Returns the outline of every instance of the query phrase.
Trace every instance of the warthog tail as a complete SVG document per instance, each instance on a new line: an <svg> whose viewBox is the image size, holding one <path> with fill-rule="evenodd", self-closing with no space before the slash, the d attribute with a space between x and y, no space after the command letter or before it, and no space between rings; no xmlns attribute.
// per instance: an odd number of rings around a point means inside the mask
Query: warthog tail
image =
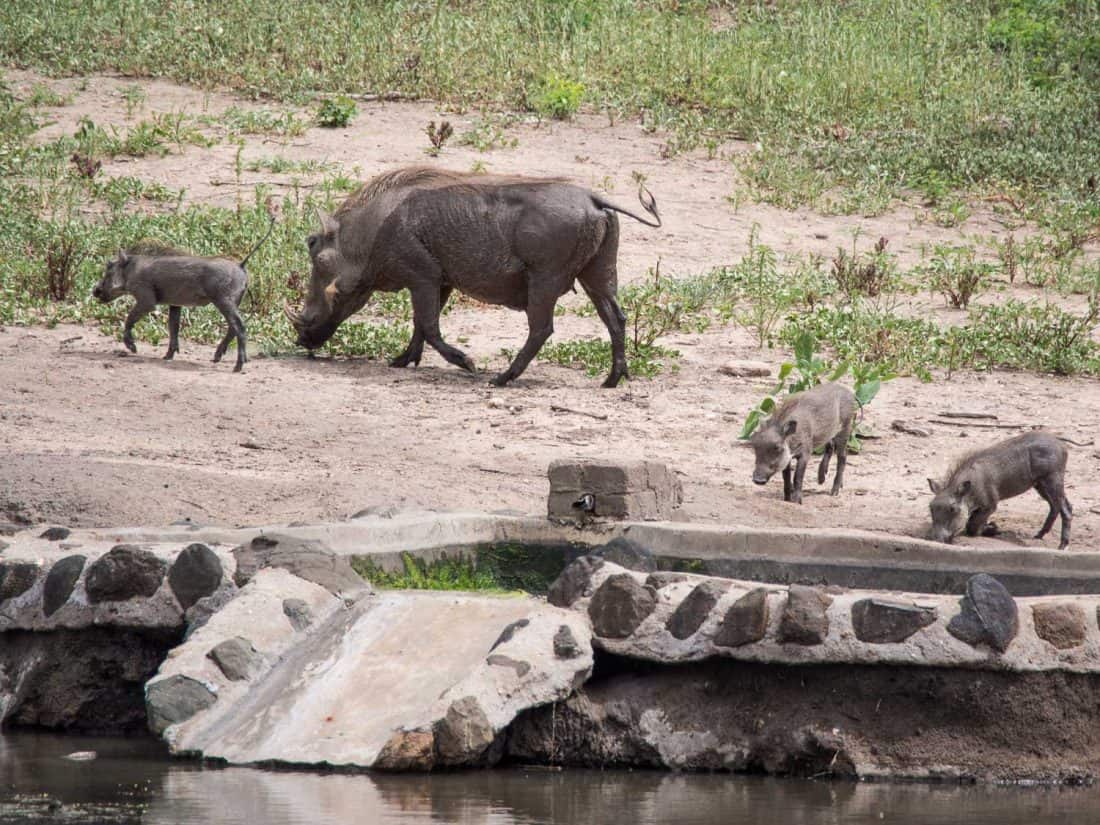
<svg viewBox="0 0 1100 825"><path fill-rule="evenodd" d="M248 253L240 263L241 269L245 269L248 261L259 248L265 243L272 233L275 225L275 218L272 214L268 231L264 236Z"/></svg>
<svg viewBox="0 0 1100 825"><path fill-rule="evenodd" d="M655 197L644 185L640 183L638 195L640 203L647 212L655 218L655 223L601 198L593 194L593 201L598 207L615 211L624 214L645 225L656 228L662 226L662 222L658 212Z"/></svg>

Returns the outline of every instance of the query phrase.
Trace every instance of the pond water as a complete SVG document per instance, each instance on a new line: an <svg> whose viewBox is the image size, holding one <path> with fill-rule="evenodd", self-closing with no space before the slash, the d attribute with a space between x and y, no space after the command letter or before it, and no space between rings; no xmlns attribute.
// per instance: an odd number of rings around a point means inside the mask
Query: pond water
<svg viewBox="0 0 1100 825"><path fill-rule="evenodd" d="M363 825L420 825L424 823L460 823L464 825L609 825L749 825L777 823L783 825L891 823L895 825L1071 825L1100 822L1100 788L873 784L717 775L690 775L653 772L511 769L428 775L367 775L211 767L169 758L160 744L149 739L71 737L19 732L0 735L0 823L93 823L299 825L355 823ZM99 755L93 761L69 761L64 755L93 749Z"/></svg>

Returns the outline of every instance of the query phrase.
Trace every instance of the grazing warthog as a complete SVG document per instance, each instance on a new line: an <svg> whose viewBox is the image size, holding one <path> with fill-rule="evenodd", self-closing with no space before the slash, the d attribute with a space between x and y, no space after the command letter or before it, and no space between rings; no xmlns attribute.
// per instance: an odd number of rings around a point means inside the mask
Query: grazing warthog
<svg viewBox="0 0 1100 825"><path fill-rule="evenodd" d="M750 443L755 453L755 466L752 481L763 486L776 472L783 471L784 500L801 504L804 473L814 450L824 446L825 450L818 472L818 484L824 484L832 453L837 455L836 472L830 495L836 496L842 488L848 441L852 431L857 404L856 396L842 385L831 382L789 396L777 407L771 417L752 435Z"/></svg>
<svg viewBox="0 0 1100 825"><path fill-rule="evenodd" d="M177 352L181 307L214 304L228 322L228 332L216 348L213 361L219 362L233 340L237 339L237 360L234 371L239 373L247 360L245 327L238 310L247 286L246 263L267 239L274 227L274 219L268 232L239 263L225 258L197 257L169 247L151 244L141 244L129 250L120 250L117 259L107 262L103 277L93 290L93 296L106 304L125 294L133 295L135 302L125 321L123 342L130 351L137 353L132 334L133 326L158 305L169 304L169 347L164 359L171 360Z"/></svg>
<svg viewBox="0 0 1100 825"><path fill-rule="evenodd" d="M552 333L556 300L580 282L610 334L614 362L603 387L615 387L628 372L625 351L625 315L617 303L618 211L650 226L661 226L654 198L647 190L639 190L642 206L656 219L653 223L606 201L597 194L563 180L468 174L425 167L410 167L379 175L347 199L332 216L320 214L321 230L307 239L313 266L310 287L301 311L286 307L286 314L298 333L298 344L312 350L321 346L348 317L365 305L372 293L410 289L415 327L407 349L390 363L397 368L419 363L425 340L449 362L475 373L471 358L443 341L438 316L454 288L485 303L526 311L529 328L527 340L508 368L492 380L502 386L521 374Z"/></svg>
<svg viewBox="0 0 1100 825"><path fill-rule="evenodd" d="M1035 538L1041 539L1048 533L1057 517L1061 516L1060 550L1068 546L1073 509L1064 492L1064 477L1068 454L1066 446L1054 436L1044 431L1031 431L966 455L958 461L942 483L928 478L929 487L935 495L930 505L932 519L931 540L949 543L962 528L968 536L997 534L996 525L987 522L1001 500L1019 495L1034 488L1049 505L1049 514Z"/></svg>

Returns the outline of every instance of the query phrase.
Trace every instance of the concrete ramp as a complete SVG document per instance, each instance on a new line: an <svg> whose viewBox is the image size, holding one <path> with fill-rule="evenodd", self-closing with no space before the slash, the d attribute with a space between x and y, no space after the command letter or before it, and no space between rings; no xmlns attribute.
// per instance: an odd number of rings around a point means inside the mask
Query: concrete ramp
<svg viewBox="0 0 1100 825"><path fill-rule="evenodd" d="M567 697L592 671L590 632L582 616L528 597L404 591L364 595L350 605L282 571L264 570L229 604L174 652L145 690L151 718L173 720L162 729L173 750L237 764L273 763L422 770L437 765L481 764L495 759L493 744L519 711ZM298 591L291 608L306 605L314 620L306 626L282 608L290 587ZM201 685L211 696L187 716ZM172 709L181 700L188 707Z"/></svg>

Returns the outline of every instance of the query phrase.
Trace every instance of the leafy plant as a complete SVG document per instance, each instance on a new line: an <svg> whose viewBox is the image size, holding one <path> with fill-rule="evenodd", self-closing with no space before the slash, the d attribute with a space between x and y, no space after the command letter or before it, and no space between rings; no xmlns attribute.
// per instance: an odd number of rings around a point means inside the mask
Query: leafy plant
<svg viewBox="0 0 1100 825"><path fill-rule="evenodd" d="M461 556L454 558L445 557L430 564L404 552L401 557L403 570L399 572L386 571L367 556L353 556L352 565L357 573L376 587L382 589L403 589L449 591L474 591L505 592L506 588L502 587L491 570L481 568L473 557Z"/></svg>
<svg viewBox="0 0 1100 825"><path fill-rule="evenodd" d="M443 120L437 129L436 122L432 121L428 124L425 130L431 144L430 148L425 151L432 156L438 156L445 144L453 134L453 127L449 121Z"/></svg>
<svg viewBox="0 0 1100 825"><path fill-rule="evenodd" d="M565 366L582 368L589 376L598 376L610 372L612 361L610 341L592 338L572 340L544 346L538 355L539 359ZM636 344L628 339L627 348L628 369L631 377L654 378L680 356L678 351L653 344ZM511 358L514 353L505 350L507 356Z"/></svg>
<svg viewBox="0 0 1100 825"><path fill-rule="evenodd" d="M894 286L896 281L896 266L892 257L886 250L889 243L885 237L880 237L870 252L855 253L855 239L853 239L853 252L849 253L840 247L832 262L831 274L841 292L850 300L861 296L875 297Z"/></svg>
<svg viewBox="0 0 1100 825"><path fill-rule="evenodd" d="M570 118L578 111L585 94L585 85L551 73L543 79L531 101L532 107L540 115L561 120Z"/></svg>
<svg viewBox="0 0 1100 825"><path fill-rule="evenodd" d="M927 269L928 284L931 291L941 294L952 307L966 309L974 296L988 287L994 270L993 265L976 260L976 250L972 247L956 247L937 245Z"/></svg>
<svg viewBox="0 0 1100 825"><path fill-rule="evenodd" d="M353 99L345 95L341 95L334 97L326 98L319 107L316 118L318 125L325 128L343 128L349 125L357 113L357 108Z"/></svg>

